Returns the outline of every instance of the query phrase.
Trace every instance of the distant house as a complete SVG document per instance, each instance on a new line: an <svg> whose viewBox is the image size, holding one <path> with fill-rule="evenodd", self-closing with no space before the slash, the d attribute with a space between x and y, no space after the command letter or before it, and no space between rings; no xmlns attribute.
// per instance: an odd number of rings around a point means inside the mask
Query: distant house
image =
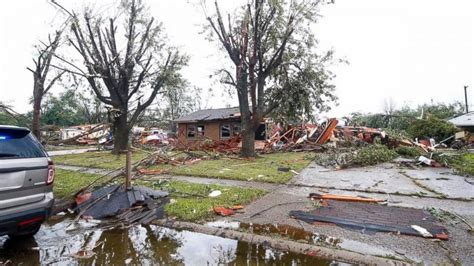
<svg viewBox="0 0 474 266"><path fill-rule="evenodd" d="M85 133L92 130L94 128L98 126L97 124L87 124L89 125L84 125L74 126L66 128L60 129L60 140L64 140L72 138ZM91 133L83 137L90 139L95 139L105 135L108 131L108 127L102 127L102 129L96 131Z"/></svg>
<svg viewBox="0 0 474 266"><path fill-rule="evenodd" d="M470 132L474 132L474 112L470 112L465 114L464 114L451 119L448 121L450 122L456 126Z"/></svg>
<svg viewBox="0 0 474 266"><path fill-rule="evenodd" d="M178 133L177 131L178 143L186 145L198 141L209 139L216 141L224 140L240 134L241 130L241 117L239 107L232 107L230 108L210 109L200 110L185 116L179 118L173 121L178 124ZM256 139L265 139L265 125L263 122L256 133Z"/></svg>
<svg viewBox="0 0 474 266"><path fill-rule="evenodd" d="M83 132L83 130L79 127L68 127L70 128L66 128L60 129L60 139L63 140L69 139L77 136L82 134Z"/></svg>

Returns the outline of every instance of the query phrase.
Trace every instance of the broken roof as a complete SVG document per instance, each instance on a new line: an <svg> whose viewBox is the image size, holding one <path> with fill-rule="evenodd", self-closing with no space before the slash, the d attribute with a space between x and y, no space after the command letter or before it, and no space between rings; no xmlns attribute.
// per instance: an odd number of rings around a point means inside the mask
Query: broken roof
<svg viewBox="0 0 474 266"><path fill-rule="evenodd" d="M474 112L470 112L465 114L464 114L454 118L453 118L448 121L454 124L454 125L462 127L463 126L474 126Z"/></svg>
<svg viewBox="0 0 474 266"><path fill-rule="evenodd" d="M230 108L208 109L200 110L184 116L174 120L174 122L182 123L187 122L209 121L216 120L225 120L235 118L240 118L240 112L239 107L232 107Z"/></svg>

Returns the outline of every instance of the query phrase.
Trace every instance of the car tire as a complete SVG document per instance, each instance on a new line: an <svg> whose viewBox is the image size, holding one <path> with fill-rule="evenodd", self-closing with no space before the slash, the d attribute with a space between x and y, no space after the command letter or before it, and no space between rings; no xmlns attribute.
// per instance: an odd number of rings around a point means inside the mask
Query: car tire
<svg viewBox="0 0 474 266"><path fill-rule="evenodd" d="M40 230L41 226L41 224L39 224L27 231L22 231L11 234L8 234L8 235L10 239L27 239L32 237Z"/></svg>

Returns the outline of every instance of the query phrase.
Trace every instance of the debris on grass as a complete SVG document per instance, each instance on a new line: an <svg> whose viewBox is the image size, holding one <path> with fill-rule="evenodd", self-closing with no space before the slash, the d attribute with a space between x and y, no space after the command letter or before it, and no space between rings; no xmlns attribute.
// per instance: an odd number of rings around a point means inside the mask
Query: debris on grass
<svg viewBox="0 0 474 266"><path fill-rule="evenodd" d="M211 192L208 196L214 198L212 197L217 197L221 195L222 193L222 192L218 190L215 190Z"/></svg>

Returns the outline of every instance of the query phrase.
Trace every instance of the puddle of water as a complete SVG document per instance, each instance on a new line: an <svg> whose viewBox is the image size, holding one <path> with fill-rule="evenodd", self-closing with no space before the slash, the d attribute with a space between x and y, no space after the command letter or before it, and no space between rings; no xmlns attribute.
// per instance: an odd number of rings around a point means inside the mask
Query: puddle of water
<svg viewBox="0 0 474 266"><path fill-rule="evenodd" d="M337 265L337 263L319 258L288 252L282 252L260 245L254 245L239 241L187 231L179 231L152 225L148 226L134 226L122 229L106 229L98 227L92 228L84 226L77 227L73 230L67 231L66 228L70 223L72 219L66 218L62 220L52 221L44 225L34 238L19 242L14 242L5 237L0 237L0 263L10 261L12 265L23 264L29 265L46 264L71 265L83 264L87 265L94 264L100 265L109 264L138 264L153 265L157 264L172 265L216 265L220 264L237 265L269 264L300 265Z"/></svg>
<svg viewBox="0 0 474 266"><path fill-rule="evenodd" d="M275 224L259 224L245 223L221 220L207 223L208 226L215 227L238 230L249 232L262 235L269 235L276 234L283 237L296 241L303 240L311 244L321 244L336 247L343 241L337 238L331 237L321 234L310 232L303 229L287 225Z"/></svg>
<svg viewBox="0 0 474 266"><path fill-rule="evenodd" d="M400 259L404 259L396 254L396 253L386 249L372 245L364 243L358 241L350 240L347 239L342 241L339 245L341 248L352 251L371 255L378 256L384 256L384 257L388 256L395 257Z"/></svg>
<svg viewBox="0 0 474 266"><path fill-rule="evenodd" d="M336 238L322 234L310 232L300 228L293 227L288 225L268 224L251 224L223 220L206 223L208 226L245 231L263 235L268 235L277 234L295 241L303 240L308 243L318 245L329 246L343 249L355 252L377 256L390 256L402 259L404 258L394 252L380 247L353 240Z"/></svg>

